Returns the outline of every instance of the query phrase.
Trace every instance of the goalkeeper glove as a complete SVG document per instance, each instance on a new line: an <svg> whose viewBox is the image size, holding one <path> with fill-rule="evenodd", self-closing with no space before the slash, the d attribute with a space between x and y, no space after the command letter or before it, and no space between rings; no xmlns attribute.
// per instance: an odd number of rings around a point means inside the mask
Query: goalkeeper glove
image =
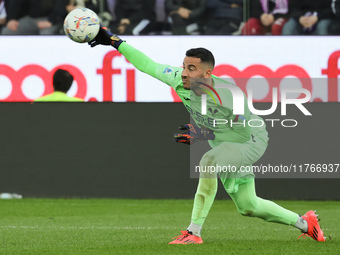
<svg viewBox="0 0 340 255"><path fill-rule="evenodd" d="M176 142L185 144L190 145L198 141L203 140L214 140L215 138L215 134L214 136L213 131L203 126L200 128L191 124L186 124L188 125L182 125L178 128L181 130L186 130L186 132L182 133L178 133L174 134L174 138Z"/></svg>
<svg viewBox="0 0 340 255"><path fill-rule="evenodd" d="M96 37L88 43L91 47L94 47L100 44L105 45L110 45L117 49L118 49L119 45L123 42L118 36L112 33L105 27L104 28L101 24L100 29Z"/></svg>

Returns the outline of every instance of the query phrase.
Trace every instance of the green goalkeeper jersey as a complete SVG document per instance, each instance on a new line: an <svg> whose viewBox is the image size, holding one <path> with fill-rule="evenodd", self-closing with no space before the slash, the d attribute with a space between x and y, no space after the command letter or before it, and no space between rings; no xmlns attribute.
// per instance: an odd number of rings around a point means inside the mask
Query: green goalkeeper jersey
<svg viewBox="0 0 340 255"><path fill-rule="evenodd" d="M233 96L230 90L225 88L214 88L221 100L218 99L217 95L207 96L206 114L202 114L201 103L201 96L198 96L191 90L184 89L183 83L181 78L182 68L156 63L144 54L128 44L124 42L119 46L119 52L123 54L129 62L133 64L137 69L167 84L173 88L182 101L194 120L197 126L201 127L203 126L214 131L215 139L208 143L214 147L225 141L240 143L244 143L250 140L253 134L266 143L268 138L264 122L261 118L251 113L248 108L246 96L242 92L244 99L244 110L243 114L233 114ZM214 85L226 83L236 86L220 78L213 75L212 77ZM252 120L252 125L257 127L251 127L248 120Z"/></svg>

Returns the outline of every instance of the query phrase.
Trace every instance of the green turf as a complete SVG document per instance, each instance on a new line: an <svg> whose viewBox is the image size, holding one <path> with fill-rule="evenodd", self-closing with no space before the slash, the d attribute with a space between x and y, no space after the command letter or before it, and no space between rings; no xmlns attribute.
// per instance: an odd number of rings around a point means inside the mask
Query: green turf
<svg viewBox="0 0 340 255"><path fill-rule="evenodd" d="M322 220L321 225L326 235L332 235L332 240L325 243L319 243L309 238L297 240L300 232L294 228L283 225L265 222L259 219L240 216L237 212L233 203L229 200L216 200L202 232L204 245L167 245L168 242L189 224L192 206L192 200L131 200L109 199L23 199L21 200L0 200L0 254L35 254L152 254L290 254L338 254L340 250L340 242L338 236L340 235L339 202L297 201L277 201L281 205L301 214L310 209L316 209Z"/></svg>

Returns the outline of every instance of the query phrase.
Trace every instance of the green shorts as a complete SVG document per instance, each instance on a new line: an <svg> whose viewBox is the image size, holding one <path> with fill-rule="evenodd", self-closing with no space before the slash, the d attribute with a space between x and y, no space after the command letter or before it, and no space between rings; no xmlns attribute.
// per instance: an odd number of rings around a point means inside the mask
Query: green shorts
<svg viewBox="0 0 340 255"><path fill-rule="evenodd" d="M225 189L229 193L236 193L240 184L252 181L255 176L252 169L252 165L260 159L264 153L267 147L268 136L266 130L265 132L253 133L252 139L245 143L223 142L205 153L199 165L206 165L215 166L216 175L218 174ZM210 177L214 177L211 174Z"/></svg>

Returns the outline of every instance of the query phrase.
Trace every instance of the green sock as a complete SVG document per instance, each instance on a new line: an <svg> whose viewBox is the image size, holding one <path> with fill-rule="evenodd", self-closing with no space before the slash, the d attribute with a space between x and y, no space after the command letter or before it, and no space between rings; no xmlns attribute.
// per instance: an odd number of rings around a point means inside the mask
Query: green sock
<svg viewBox="0 0 340 255"><path fill-rule="evenodd" d="M194 204L192 214L191 222L198 225L202 226L205 220L214 201L217 191L217 178L200 178L196 194L195 195Z"/></svg>

